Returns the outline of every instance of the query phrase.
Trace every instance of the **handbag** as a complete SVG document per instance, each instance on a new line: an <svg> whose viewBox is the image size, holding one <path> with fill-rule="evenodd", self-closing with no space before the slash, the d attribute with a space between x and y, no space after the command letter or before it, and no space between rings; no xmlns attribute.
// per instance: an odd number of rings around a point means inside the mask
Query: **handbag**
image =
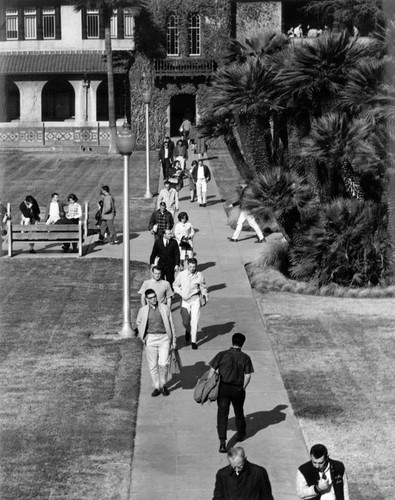
<svg viewBox="0 0 395 500"><path fill-rule="evenodd" d="M181 372L182 364L180 356L177 348L173 348L170 352L169 372L174 375L174 374L178 374Z"/></svg>
<svg viewBox="0 0 395 500"><path fill-rule="evenodd" d="M191 250L192 248L189 242L185 240L182 239L180 242L180 248L184 250Z"/></svg>

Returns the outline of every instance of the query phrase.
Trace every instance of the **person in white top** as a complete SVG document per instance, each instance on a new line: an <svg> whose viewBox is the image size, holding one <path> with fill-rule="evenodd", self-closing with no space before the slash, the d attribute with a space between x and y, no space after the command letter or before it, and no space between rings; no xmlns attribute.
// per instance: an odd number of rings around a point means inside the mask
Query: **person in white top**
<svg viewBox="0 0 395 500"><path fill-rule="evenodd" d="M166 203L166 208L172 215L174 220L175 216L175 212L179 210L179 199L177 190L171 186L170 180L164 180L164 188L160 191L157 202L157 207L159 210L161 201Z"/></svg>
<svg viewBox="0 0 395 500"><path fill-rule="evenodd" d="M51 194L51 200L48 204L46 208L45 216L46 224L49 225L54 224L60 219L65 216L64 215L63 209L59 201L59 196L56 192Z"/></svg>
<svg viewBox="0 0 395 500"><path fill-rule="evenodd" d="M295 28L294 29L294 36L297 37L303 37L303 32L302 25L300 24Z"/></svg>
<svg viewBox="0 0 395 500"><path fill-rule="evenodd" d="M179 245L180 253L180 266L182 270L184 267L184 262L189 259L193 257L193 240L195 233L194 228L190 222L187 212L181 212L178 216L179 221L176 225L174 230L174 234L177 241Z"/></svg>
<svg viewBox="0 0 395 500"><path fill-rule="evenodd" d="M303 500L317 499L324 500L350 500L347 477L345 471L344 463L329 458L328 450L323 444L315 444L310 451L310 460L299 467L297 474L296 483L297 497Z"/></svg>
<svg viewBox="0 0 395 500"><path fill-rule="evenodd" d="M194 350L198 349L197 342L198 321L200 316L201 298L205 304L208 299L208 292L204 277L201 273L197 271L197 261L194 257L188 260L188 269L180 272L174 281L173 288L176 293L181 296L182 301L180 310L183 325L185 329L185 342L191 341L191 346Z"/></svg>

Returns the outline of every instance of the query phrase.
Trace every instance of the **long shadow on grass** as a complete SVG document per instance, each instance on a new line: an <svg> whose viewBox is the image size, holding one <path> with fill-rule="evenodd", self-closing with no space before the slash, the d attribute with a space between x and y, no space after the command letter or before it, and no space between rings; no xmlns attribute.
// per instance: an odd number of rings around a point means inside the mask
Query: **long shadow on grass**
<svg viewBox="0 0 395 500"><path fill-rule="evenodd" d="M247 434L246 439L253 437L260 431L270 426L283 422L286 418L286 414L282 412L289 406L283 404L282 405L278 405L269 411L259 411L246 415L247 429ZM236 429L234 417L228 420L228 429L235 431ZM237 432L228 442L228 449L237 443Z"/></svg>

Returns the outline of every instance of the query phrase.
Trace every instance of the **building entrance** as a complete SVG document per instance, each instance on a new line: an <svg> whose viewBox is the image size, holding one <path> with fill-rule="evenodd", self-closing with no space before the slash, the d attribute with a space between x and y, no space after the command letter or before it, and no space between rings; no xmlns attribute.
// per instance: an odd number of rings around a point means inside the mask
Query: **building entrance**
<svg viewBox="0 0 395 500"><path fill-rule="evenodd" d="M188 118L193 124L195 122L196 110L196 96L191 94L180 94L172 97L170 103L170 135L174 137L180 135L179 129L182 122L184 118Z"/></svg>

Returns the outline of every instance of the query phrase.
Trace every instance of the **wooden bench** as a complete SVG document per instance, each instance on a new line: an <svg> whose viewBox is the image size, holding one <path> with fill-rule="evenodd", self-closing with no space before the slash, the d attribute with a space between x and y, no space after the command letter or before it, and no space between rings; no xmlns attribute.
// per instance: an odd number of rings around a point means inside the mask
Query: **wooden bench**
<svg viewBox="0 0 395 500"><path fill-rule="evenodd" d="M88 201L84 205L85 210L82 219L76 224L54 224L48 225L44 222L40 222L36 224L27 224L29 225L15 224L12 221L10 203L7 204L7 213L8 217L7 226L8 256L13 257L13 243L17 241L33 243L36 242L46 242L72 243L78 243L78 255L82 257L83 241L83 237L88 235L89 212L88 207ZM45 213L45 209L42 213Z"/></svg>
<svg viewBox="0 0 395 500"><path fill-rule="evenodd" d="M36 242L48 242L71 243L78 243L78 253L81 258L82 254L83 234L83 222L79 220L78 224L59 224L47 225L43 223L23 225L19 224L13 224L10 219L7 224L8 240L8 256L12 258L13 252L13 243L17 241L33 243Z"/></svg>

